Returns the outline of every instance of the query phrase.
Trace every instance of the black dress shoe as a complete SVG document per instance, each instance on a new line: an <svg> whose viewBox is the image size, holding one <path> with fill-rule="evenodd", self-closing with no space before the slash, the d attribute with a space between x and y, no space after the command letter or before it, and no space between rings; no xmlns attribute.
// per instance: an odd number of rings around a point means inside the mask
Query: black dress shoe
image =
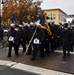
<svg viewBox="0 0 74 75"><path fill-rule="evenodd" d="M17 54L14 55L19 56L18 52Z"/></svg>
<svg viewBox="0 0 74 75"><path fill-rule="evenodd" d="M11 57L11 55L6 56L9 57Z"/></svg>
<svg viewBox="0 0 74 75"><path fill-rule="evenodd" d="M31 55L31 53L27 53L27 55Z"/></svg>
<svg viewBox="0 0 74 75"><path fill-rule="evenodd" d="M26 51L21 51L24 53Z"/></svg>
<svg viewBox="0 0 74 75"><path fill-rule="evenodd" d="M35 58L31 58L31 60L35 60Z"/></svg>
<svg viewBox="0 0 74 75"><path fill-rule="evenodd" d="M66 56L61 57L64 58L66 58Z"/></svg>
<svg viewBox="0 0 74 75"><path fill-rule="evenodd" d="M69 58L70 54L70 53L68 53L67 55Z"/></svg>

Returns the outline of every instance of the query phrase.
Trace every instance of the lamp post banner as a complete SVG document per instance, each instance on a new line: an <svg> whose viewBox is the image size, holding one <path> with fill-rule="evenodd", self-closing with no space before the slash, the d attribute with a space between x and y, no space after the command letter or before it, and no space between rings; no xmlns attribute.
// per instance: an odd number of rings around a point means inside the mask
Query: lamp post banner
<svg viewBox="0 0 74 75"><path fill-rule="evenodd" d="M37 7L37 14L41 14L41 7Z"/></svg>
<svg viewBox="0 0 74 75"><path fill-rule="evenodd" d="M12 18L12 22L17 22L17 19L15 15L13 15Z"/></svg>

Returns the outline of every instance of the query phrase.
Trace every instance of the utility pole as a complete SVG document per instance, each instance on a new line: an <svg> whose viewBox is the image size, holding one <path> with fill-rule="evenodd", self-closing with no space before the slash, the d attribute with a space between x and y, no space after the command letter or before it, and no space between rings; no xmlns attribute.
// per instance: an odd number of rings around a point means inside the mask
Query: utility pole
<svg viewBox="0 0 74 75"><path fill-rule="evenodd" d="M5 0L0 0L0 24L2 24L2 12L3 12L2 8Z"/></svg>

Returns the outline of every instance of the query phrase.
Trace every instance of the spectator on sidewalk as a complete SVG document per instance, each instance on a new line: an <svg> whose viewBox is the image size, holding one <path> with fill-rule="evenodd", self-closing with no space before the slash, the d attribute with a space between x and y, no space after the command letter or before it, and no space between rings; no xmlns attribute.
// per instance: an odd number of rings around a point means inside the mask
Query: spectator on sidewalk
<svg viewBox="0 0 74 75"><path fill-rule="evenodd" d="M3 36L3 28L1 27L1 23L0 26L0 48L2 48Z"/></svg>

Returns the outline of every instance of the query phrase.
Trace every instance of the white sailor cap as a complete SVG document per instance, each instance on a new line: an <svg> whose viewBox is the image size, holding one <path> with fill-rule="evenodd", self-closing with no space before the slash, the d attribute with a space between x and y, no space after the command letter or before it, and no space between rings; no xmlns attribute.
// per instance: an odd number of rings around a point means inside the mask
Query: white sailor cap
<svg viewBox="0 0 74 75"><path fill-rule="evenodd" d="M40 23L40 19L38 19L37 22Z"/></svg>
<svg viewBox="0 0 74 75"><path fill-rule="evenodd" d="M25 23L25 25L28 25L28 23Z"/></svg>
<svg viewBox="0 0 74 75"><path fill-rule="evenodd" d="M38 22L35 22L35 25L40 26L42 25Z"/></svg>
<svg viewBox="0 0 74 75"><path fill-rule="evenodd" d="M47 22L51 22L51 20L47 20Z"/></svg>
<svg viewBox="0 0 74 75"><path fill-rule="evenodd" d="M14 27L16 25L12 23L12 24L9 25L12 27Z"/></svg>
<svg viewBox="0 0 74 75"><path fill-rule="evenodd" d="M23 22L23 25L25 25L25 22Z"/></svg>
<svg viewBox="0 0 74 75"><path fill-rule="evenodd" d="M54 22L54 20L51 20L51 22Z"/></svg>
<svg viewBox="0 0 74 75"><path fill-rule="evenodd" d="M25 26L26 26L26 23L22 24Z"/></svg>
<svg viewBox="0 0 74 75"><path fill-rule="evenodd" d="M30 22L30 25L34 25L34 23L32 22Z"/></svg>
<svg viewBox="0 0 74 75"><path fill-rule="evenodd" d="M19 25L19 27L24 27L21 25Z"/></svg>

